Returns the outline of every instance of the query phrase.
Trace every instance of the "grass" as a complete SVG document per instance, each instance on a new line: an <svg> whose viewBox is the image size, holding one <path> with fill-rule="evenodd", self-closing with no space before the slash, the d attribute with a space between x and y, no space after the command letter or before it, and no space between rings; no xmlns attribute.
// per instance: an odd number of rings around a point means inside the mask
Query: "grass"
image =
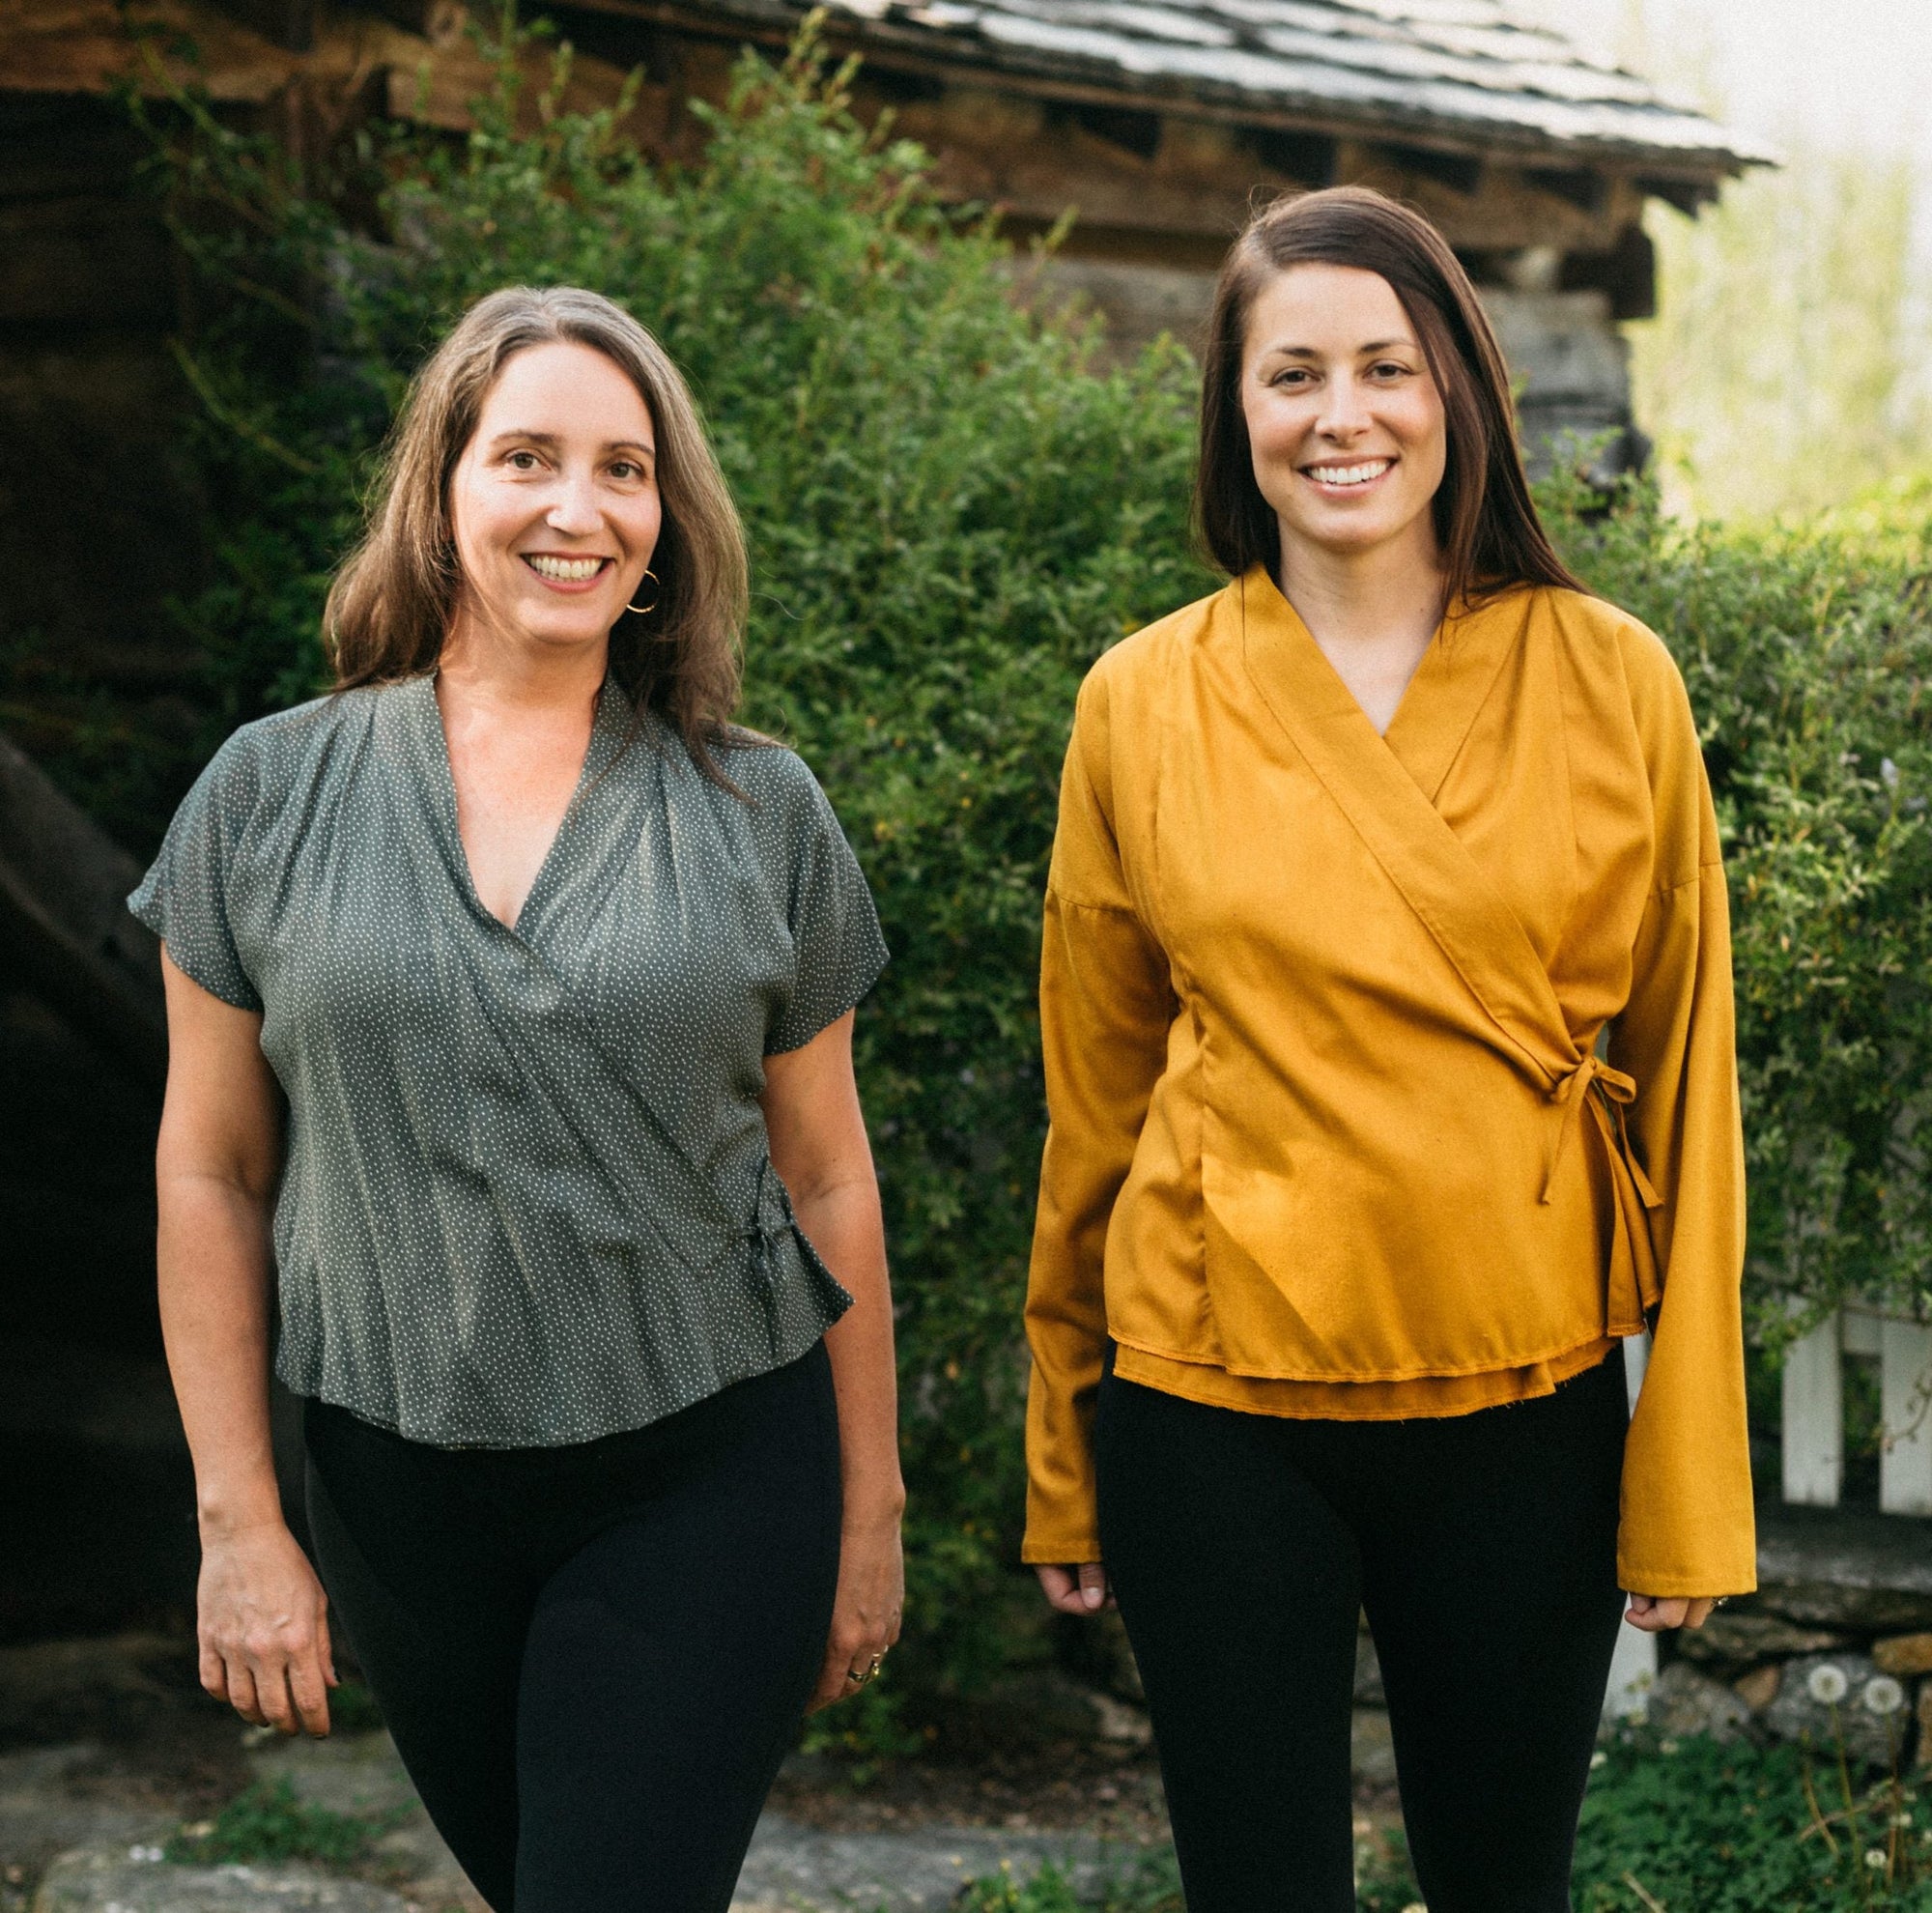
<svg viewBox="0 0 1932 1913"><path fill-rule="evenodd" d="M1658 1740L1628 1740L1604 1752L1581 1813L1574 1884L1576 1913L1932 1913L1932 1772L1916 1784L1895 1776L1868 1784L1854 1775L1835 1750L1719 1744L1704 1739ZM1007 1871L970 1883L959 1903L966 1913L1183 1913L1172 1849L1163 1846L1082 1899L1064 1873L1048 1866L1027 1880ZM1388 1853L1364 1843L1357 1892L1359 1913L1407 1913L1422 1903L1397 1840Z"/></svg>
<svg viewBox="0 0 1932 1913"><path fill-rule="evenodd" d="M394 1816L346 1814L302 1803L287 1779L259 1782L229 1803L213 1820L185 1827L165 1844L162 1857L171 1862L195 1865L230 1863L305 1861L330 1868L351 1868L366 1860L373 1842L394 1824Z"/></svg>

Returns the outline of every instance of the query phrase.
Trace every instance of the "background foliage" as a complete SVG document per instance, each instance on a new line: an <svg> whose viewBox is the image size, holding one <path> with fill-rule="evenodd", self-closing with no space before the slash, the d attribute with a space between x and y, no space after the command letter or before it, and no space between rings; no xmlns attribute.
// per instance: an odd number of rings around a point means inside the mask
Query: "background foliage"
<svg viewBox="0 0 1932 1913"><path fill-rule="evenodd" d="M1060 757L1079 675L1120 635L1212 586L1185 551L1193 369L1172 345L1110 368L1076 323L1028 317L1010 297L1017 261L988 228L939 207L917 150L863 131L807 44L779 72L747 60L694 170L653 170L613 137L610 118L568 116L522 96L507 20L497 90L467 138L366 128L327 178L303 177L280 149L237 135L187 97L142 114L156 138L156 180L203 291L181 361L203 405L198 455L221 530L218 583L179 614L207 662L208 746L259 711L311 694L322 677L316 620L327 572L353 535L370 460L412 368L469 300L508 281L577 282L615 296L655 331L691 377L748 523L755 573L746 716L798 745L829 789L876 892L895 963L860 1020L861 1076L882 1170L900 1301L914 1633L899 1662L930 1693L982 1681L1038 1621L1015 1560L1023 1361L1016 1330L1042 1116L1033 993L1037 918ZM1778 1334L1793 1296L1818 1303L1853 1284L1925 1299L1927 1202L1921 1124L1932 1089L1926 682L1932 650L1920 544L1893 520L1808 535L1675 528L1641 487L1615 507L1560 482L1549 500L1555 530L1591 580L1666 635L1688 671L1731 842L1754 1185L1752 1299L1760 1331ZM862 1738L891 1744L890 1690L874 1690Z"/></svg>

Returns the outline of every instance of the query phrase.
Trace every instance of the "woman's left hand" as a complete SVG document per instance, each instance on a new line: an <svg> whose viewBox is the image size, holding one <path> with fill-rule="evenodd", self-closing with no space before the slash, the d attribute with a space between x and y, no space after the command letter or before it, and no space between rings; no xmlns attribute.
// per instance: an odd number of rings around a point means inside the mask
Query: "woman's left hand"
<svg viewBox="0 0 1932 1913"><path fill-rule="evenodd" d="M1710 1597L1654 1597L1634 1593L1629 1596L1629 1605L1625 1618L1628 1623L1643 1631L1657 1633L1683 1627L1701 1629L1717 1603Z"/></svg>
<svg viewBox="0 0 1932 1913"><path fill-rule="evenodd" d="M847 1521L842 1530L838 1578L833 1622L824 1663L807 1712L814 1712L857 1693L876 1675L878 1664L899 1637L904 1583L898 1516L895 1514Z"/></svg>

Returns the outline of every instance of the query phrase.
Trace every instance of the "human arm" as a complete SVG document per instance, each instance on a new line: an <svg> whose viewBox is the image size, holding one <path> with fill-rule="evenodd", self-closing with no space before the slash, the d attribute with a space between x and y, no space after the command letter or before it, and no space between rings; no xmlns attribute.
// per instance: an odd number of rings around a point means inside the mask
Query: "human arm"
<svg viewBox="0 0 1932 1913"><path fill-rule="evenodd" d="M1105 1241L1113 1207L1127 1174L1164 1060L1175 1005L1166 959L1137 912L1128 888L1114 824L1109 709L1104 681L1094 676L1084 690L1065 766L1042 931L1040 1019L1050 1128L1043 1156L1026 1314L1033 1363L1027 1413L1028 1519L1023 1557L1036 1566L1046 1599L1060 1612L1090 1614L1108 1599L1094 1506L1092 1418L1107 1344L1103 1277Z"/></svg>
<svg viewBox="0 0 1932 1913"><path fill-rule="evenodd" d="M1658 875L1633 950L1630 997L1611 1029L1609 1060L1638 1086L1629 1121L1638 1152L1662 1202L1649 1216L1661 1285L1650 1357L1627 1442L1619 1542L1620 1580L1633 1595L1632 1623L1651 1631L1690 1623L1701 1602L1755 1586L1755 1546L1745 1393L1741 1283L1744 1249L1744 1163L1736 1062L1728 904L1716 818L1687 699L1673 670L1639 700L1638 720L1652 772Z"/></svg>
<svg viewBox="0 0 1932 1913"><path fill-rule="evenodd" d="M774 1165L787 1187L799 1226L854 1301L825 1337L838 1401L843 1502L839 1574L831 1637L811 1706L816 1709L852 1694L860 1684L846 1675L864 1670L898 1639L903 1599L900 1523L905 1498L899 1466L892 1307L877 1181L857 1091L852 1059L853 1013L849 1011L798 1048L766 1056L762 1101Z"/></svg>
<svg viewBox="0 0 1932 1913"><path fill-rule="evenodd" d="M261 1014L227 1003L185 974L163 951L170 1047L169 1071L156 1157L158 1299L167 1356L193 1463L202 1555L197 1602L200 1677L205 1688L255 1724L326 1735L329 1727L327 1689L335 1683L324 1591L283 1517L273 1466L269 1414L270 1218L282 1155L279 1091L260 1047Z"/></svg>

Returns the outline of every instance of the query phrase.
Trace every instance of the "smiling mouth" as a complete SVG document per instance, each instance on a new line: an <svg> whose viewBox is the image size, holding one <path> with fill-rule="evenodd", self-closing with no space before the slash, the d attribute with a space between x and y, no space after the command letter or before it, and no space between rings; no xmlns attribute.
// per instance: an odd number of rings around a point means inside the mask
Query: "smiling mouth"
<svg viewBox="0 0 1932 1913"><path fill-rule="evenodd" d="M600 557L567 557L544 554L523 554L524 561L541 577L552 583L578 584L591 582L612 560Z"/></svg>
<svg viewBox="0 0 1932 1913"><path fill-rule="evenodd" d="M1310 466L1302 468L1303 474L1319 485L1330 490L1349 489L1369 485L1388 471L1394 463L1392 459L1382 458L1343 465Z"/></svg>

